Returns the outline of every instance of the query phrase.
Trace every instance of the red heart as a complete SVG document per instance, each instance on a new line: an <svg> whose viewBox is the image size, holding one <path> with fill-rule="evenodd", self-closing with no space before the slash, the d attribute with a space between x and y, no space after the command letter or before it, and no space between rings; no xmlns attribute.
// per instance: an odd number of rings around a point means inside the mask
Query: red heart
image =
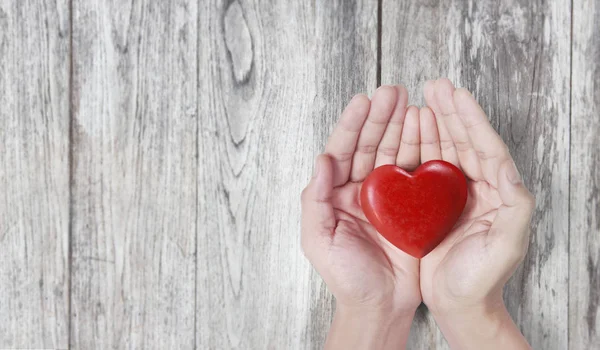
<svg viewBox="0 0 600 350"><path fill-rule="evenodd" d="M435 248L451 230L461 215L467 200L467 183L464 175L458 168L447 162L439 160L425 162L414 171L410 173L394 165L385 165L377 168L367 177L362 186L361 193L361 206L367 218L380 234L391 243L405 252L417 258L422 258Z"/></svg>

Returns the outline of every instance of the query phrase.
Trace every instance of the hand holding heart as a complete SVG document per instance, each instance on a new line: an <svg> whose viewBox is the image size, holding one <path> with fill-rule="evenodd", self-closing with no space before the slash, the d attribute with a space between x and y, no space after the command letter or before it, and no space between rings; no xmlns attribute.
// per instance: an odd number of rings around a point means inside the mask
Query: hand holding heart
<svg viewBox="0 0 600 350"><path fill-rule="evenodd" d="M427 108L406 107L407 96L405 88L387 86L377 89L371 101L361 95L354 98L343 113L326 146L325 153L317 158L315 175L302 195L302 245L304 252L336 297L338 309L375 313L381 318L397 320L412 314L422 300L432 312L450 344L465 348L469 335L456 328L457 324L467 325L473 319L480 316L490 322L489 327L503 327L520 335L503 307L502 288L526 253L529 240L529 224L535 201L523 184L506 146L491 126L484 112L467 90L454 88L447 79L426 83L425 94ZM374 169L382 165L396 165L407 171L414 171L418 165L433 160L440 160L453 164L465 174L468 197L464 210L458 221L435 248L407 251L416 256L427 254L419 260L397 248L399 244L380 222L375 222L380 232L368 220L361 207L360 193L363 182ZM393 331L378 336L379 340L394 341ZM337 342L331 331L328 345ZM461 315L459 320L450 321L451 315ZM523 345L522 336L518 342L503 344ZM426 210L435 210L435 202Z"/></svg>
<svg viewBox="0 0 600 350"><path fill-rule="evenodd" d="M358 200L362 182L374 167L385 164L395 164L408 168L417 167L419 159L419 111L414 107L407 108L407 91L401 86L386 86L378 89L373 95L372 102L364 95L354 97L344 111L325 148L325 153L317 158L314 177L304 191L302 197L302 246L305 254L321 275L336 298L339 307L358 308L401 314L413 314L422 299L419 286L419 261L387 242L365 218Z"/></svg>

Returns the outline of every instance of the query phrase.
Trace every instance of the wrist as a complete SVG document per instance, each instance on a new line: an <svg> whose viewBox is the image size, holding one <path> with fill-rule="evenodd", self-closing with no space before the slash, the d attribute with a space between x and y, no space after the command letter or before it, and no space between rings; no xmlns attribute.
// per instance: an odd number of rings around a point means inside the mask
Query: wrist
<svg viewBox="0 0 600 350"><path fill-rule="evenodd" d="M368 309L342 305L337 303L335 315L327 340L325 349L378 349L401 348L405 347L413 317L416 310L399 312L395 310L375 309Z"/></svg>
<svg viewBox="0 0 600 350"><path fill-rule="evenodd" d="M454 307L447 305L443 308L434 308L430 310L451 348L464 349L530 349L529 345L513 321L501 298L497 300L484 302L463 307Z"/></svg>

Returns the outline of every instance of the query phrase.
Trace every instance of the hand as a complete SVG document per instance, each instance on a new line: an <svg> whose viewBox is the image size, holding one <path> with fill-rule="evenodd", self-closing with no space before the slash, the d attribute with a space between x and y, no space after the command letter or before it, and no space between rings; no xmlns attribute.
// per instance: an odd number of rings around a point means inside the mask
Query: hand
<svg viewBox="0 0 600 350"><path fill-rule="evenodd" d="M375 92L372 102L364 95L355 96L344 111L325 148L325 154L317 156L315 174L302 194L302 246L306 256L320 274L337 301L336 314L327 344L331 347L342 346L340 341L360 348L359 340L352 337L364 335L366 318L382 325L373 332L372 339L361 339L367 348L376 348L375 342L390 345L396 342L405 343L414 313L421 301L419 285L419 261L394 247L384 239L366 219L359 204L359 196L361 185L367 175L377 166L385 164L396 164L404 168L416 168L419 162L419 118L418 109L414 107L407 108L407 92L402 86L383 86Z"/></svg>
<svg viewBox="0 0 600 350"><path fill-rule="evenodd" d="M425 97L428 107L421 109L421 135L423 146L421 150L421 162L439 158L450 162L462 169L468 180L468 201L462 216L453 230L441 244L421 260L420 275L423 300L435 317L451 346L463 348L482 346L472 338L495 338L494 344L502 345L498 339L511 339L516 342L506 348L528 347L507 313L502 300L502 288L526 254L529 240L529 224L535 204L534 199L524 185L505 144L491 126L484 112L466 89L456 89L446 78L433 82L428 82L425 87ZM502 337L510 335L507 331L512 332L513 337ZM489 349L490 343L483 346Z"/></svg>

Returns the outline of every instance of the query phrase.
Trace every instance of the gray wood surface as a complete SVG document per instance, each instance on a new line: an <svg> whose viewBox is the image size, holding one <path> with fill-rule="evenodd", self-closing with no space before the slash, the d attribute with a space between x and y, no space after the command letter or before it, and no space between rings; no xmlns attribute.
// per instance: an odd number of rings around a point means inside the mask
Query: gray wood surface
<svg viewBox="0 0 600 350"><path fill-rule="evenodd" d="M571 160L570 215L569 296L569 348L574 349L594 349L600 345L600 198L600 36L600 23L598 19L600 12L600 1L575 1L573 8L573 29L571 119Z"/></svg>
<svg viewBox="0 0 600 350"><path fill-rule="evenodd" d="M331 319L333 303L318 275L312 271L302 255L299 245L299 194L312 173L313 156L322 151L325 141L343 106L354 93L372 91L376 86L376 58L377 20L376 3L317 2L314 7L308 2L279 2L272 6L262 6L260 2L210 1L200 8L200 64L200 148L198 266L198 332L201 349L288 349L321 348Z"/></svg>
<svg viewBox="0 0 600 350"><path fill-rule="evenodd" d="M195 341L195 267L197 195L196 191L197 157L197 3L189 0L138 2L115 1L98 2L74 1L73 8L72 166L72 189L71 343L71 347L77 349L145 348L166 349L193 348Z"/></svg>
<svg viewBox="0 0 600 350"><path fill-rule="evenodd" d="M335 304L325 285L301 254L299 244L299 194L311 175L314 156L321 151L343 107L355 93L372 93L379 83L405 83L414 104L421 105L424 80L444 76L473 91L509 147L538 202L528 256L504 292L509 310L534 349L600 349L600 174L600 87L599 0L537 1L299 1L273 2L229 0L119 1L34 1L0 0L0 348L320 349L325 341ZM424 306L416 314L409 342L410 349L447 349L446 342Z"/></svg>
<svg viewBox="0 0 600 350"><path fill-rule="evenodd" d="M68 294L69 267L68 263L69 187L68 161L69 143L68 85L69 81L69 21L67 1L57 1L51 6L45 6L39 2L25 2L18 0L0 0L0 348L67 348L69 320L68 311Z"/></svg>

